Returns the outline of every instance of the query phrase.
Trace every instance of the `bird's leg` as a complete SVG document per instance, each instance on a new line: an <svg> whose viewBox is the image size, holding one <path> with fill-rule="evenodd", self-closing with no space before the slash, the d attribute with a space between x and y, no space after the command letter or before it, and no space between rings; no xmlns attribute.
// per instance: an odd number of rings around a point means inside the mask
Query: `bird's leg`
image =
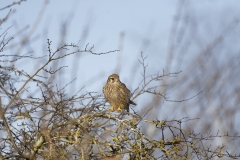
<svg viewBox="0 0 240 160"><path fill-rule="evenodd" d="M122 112L122 110L120 106L117 108L118 113L119 112Z"/></svg>
<svg viewBox="0 0 240 160"><path fill-rule="evenodd" d="M114 110L114 106L113 106L108 109L108 110L112 112L114 112L115 108Z"/></svg>

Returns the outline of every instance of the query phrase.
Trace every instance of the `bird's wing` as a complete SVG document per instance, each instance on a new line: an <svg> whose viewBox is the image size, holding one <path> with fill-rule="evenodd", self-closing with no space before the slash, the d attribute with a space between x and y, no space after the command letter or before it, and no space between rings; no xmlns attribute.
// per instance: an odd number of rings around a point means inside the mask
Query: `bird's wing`
<svg viewBox="0 0 240 160"><path fill-rule="evenodd" d="M124 83L121 83L122 87L125 91L125 92L130 99L131 94L129 89L128 89Z"/></svg>

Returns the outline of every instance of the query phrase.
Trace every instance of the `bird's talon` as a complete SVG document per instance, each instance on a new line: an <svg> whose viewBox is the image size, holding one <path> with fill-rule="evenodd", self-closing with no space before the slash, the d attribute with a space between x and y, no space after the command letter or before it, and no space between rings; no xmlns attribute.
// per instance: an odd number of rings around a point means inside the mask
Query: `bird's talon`
<svg viewBox="0 0 240 160"><path fill-rule="evenodd" d="M114 112L114 107L110 107L109 110L109 111Z"/></svg>
<svg viewBox="0 0 240 160"><path fill-rule="evenodd" d="M118 112L122 112L122 109L120 108L117 109Z"/></svg>

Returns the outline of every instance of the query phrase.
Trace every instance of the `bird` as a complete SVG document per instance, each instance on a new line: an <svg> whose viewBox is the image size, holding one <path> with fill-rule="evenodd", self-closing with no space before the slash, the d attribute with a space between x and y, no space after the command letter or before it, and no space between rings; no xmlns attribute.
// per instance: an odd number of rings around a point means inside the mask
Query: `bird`
<svg viewBox="0 0 240 160"><path fill-rule="evenodd" d="M124 109L128 112L129 112L129 106L130 104L135 105L137 104L130 100L130 98L131 94L129 89L127 88L125 84L120 81L119 76L118 74L113 74L108 77L106 84L103 88L104 97L111 106L109 109L112 113L113 111L114 113L115 109L119 112L123 112L123 108Z"/></svg>

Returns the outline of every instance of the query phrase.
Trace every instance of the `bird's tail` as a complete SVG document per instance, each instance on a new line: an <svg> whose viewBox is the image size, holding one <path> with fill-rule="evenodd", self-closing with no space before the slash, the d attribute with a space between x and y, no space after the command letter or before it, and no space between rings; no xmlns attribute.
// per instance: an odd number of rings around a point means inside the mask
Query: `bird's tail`
<svg viewBox="0 0 240 160"><path fill-rule="evenodd" d="M136 105L137 105L137 104L130 100L129 104Z"/></svg>

